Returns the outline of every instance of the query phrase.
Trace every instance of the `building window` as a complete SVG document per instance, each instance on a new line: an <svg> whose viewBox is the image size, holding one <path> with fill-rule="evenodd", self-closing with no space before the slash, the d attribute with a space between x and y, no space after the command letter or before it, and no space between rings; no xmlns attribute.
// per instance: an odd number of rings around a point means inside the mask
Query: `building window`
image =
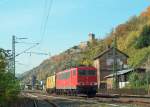
<svg viewBox="0 0 150 107"><path fill-rule="evenodd" d="M109 65L113 65L113 59L109 58L111 59L107 59L106 62L106 63L109 67Z"/></svg>
<svg viewBox="0 0 150 107"><path fill-rule="evenodd" d="M123 61L120 60L122 59L117 58L117 64L119 65L123 65Z"/></svg>

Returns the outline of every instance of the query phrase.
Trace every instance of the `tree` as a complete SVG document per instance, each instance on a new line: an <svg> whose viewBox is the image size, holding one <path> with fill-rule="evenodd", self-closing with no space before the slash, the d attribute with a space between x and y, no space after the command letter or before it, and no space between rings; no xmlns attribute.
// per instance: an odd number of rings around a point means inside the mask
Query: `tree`
<svg viewBox="0 0 150 107"><path fill-rule="evenodd" d="M135 48L141 49L140 48L148 47L150 44L150 26L149 25L145 25L143 28L141 33L138 39L137 40L136 45L135 43Z"/></svg>
<svg viewBox="0 0 150 107"><path fill-rule="evenodd" d="M18 94L20 89L19 85L19 81L14 78L14 76L10 71L9 72L7 67L8 63L8 55L4 49L0 49L0 92L1 90L0 95L0 106L8 101L13 100L15 97L16 99L17 94Z"/></svg>
<svg viewBox="0 0 150 107"><path fill-rule="evenodd" d="M142 12L141 15L142 17L146 17L150 18L150 6L145 10L147 11Z"/></svg>

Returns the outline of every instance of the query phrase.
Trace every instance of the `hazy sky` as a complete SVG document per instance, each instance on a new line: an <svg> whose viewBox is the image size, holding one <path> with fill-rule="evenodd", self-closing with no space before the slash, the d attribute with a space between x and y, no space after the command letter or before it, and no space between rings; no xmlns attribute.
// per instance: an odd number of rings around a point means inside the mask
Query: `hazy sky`
<svg viewBox="0 0 150 107"><path fill-rule="evenodd" d="M28 42L41 42L41 45L29 51L49 53L52 55L58 54L68 48L78 44L82 41L86 41L88 38L88 33L91 32L95 33L97 38L103 38L111 29L119 24L124 22L134 15L138 15L150 5L150 0L53 0L49 17L46 28L45 36L42 35L43 27L46 17L48 13L48 7L52 0L0 0L0 47L7 49L11 49L11 43L12 35L16 35L18 37L26 37L29 39L23 41ZM17 73L21 73L26 71L36 66L41 63L41 61L49 57L50 56L32 55L27 54L23 54L16 58L17 64L16 62L16 66ZM18 43L16 46L16 54L33 45L30 44L25 44ZM18 64L20 63L25 65Z"/></svg>

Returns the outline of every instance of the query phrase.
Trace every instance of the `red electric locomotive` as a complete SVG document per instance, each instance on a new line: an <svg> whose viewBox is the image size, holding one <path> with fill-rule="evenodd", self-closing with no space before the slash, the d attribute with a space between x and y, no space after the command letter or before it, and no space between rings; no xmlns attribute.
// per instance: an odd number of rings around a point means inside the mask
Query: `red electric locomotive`
<svg viewBox="0 0 150 107"><path fill-rule="evenodd" d="M97 91L97 75L96 68L92 67L88 67L84 66L85 67L79 67L71 68L67 70L65 70L61 72L56 73L56 93L59 94L80 94L95 95Z"/></svg>

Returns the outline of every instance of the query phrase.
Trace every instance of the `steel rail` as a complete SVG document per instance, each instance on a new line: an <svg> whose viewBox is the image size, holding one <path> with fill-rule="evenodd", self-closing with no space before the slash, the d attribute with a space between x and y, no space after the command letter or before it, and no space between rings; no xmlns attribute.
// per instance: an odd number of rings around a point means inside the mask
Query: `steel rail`
<svg viewBox="0 0 150 107"><path fill-rule="evenodd" d="M38 107L36 100L33 100L34 104L34 107Z"/></svg>
<svg viewBox="0 0 150 107"><path fill-rule="evenodd" d="M49 101L50 100L45 99L47 100L43 100L45 101L54 107L60 107L58 105L54 103Z"/></svg>

